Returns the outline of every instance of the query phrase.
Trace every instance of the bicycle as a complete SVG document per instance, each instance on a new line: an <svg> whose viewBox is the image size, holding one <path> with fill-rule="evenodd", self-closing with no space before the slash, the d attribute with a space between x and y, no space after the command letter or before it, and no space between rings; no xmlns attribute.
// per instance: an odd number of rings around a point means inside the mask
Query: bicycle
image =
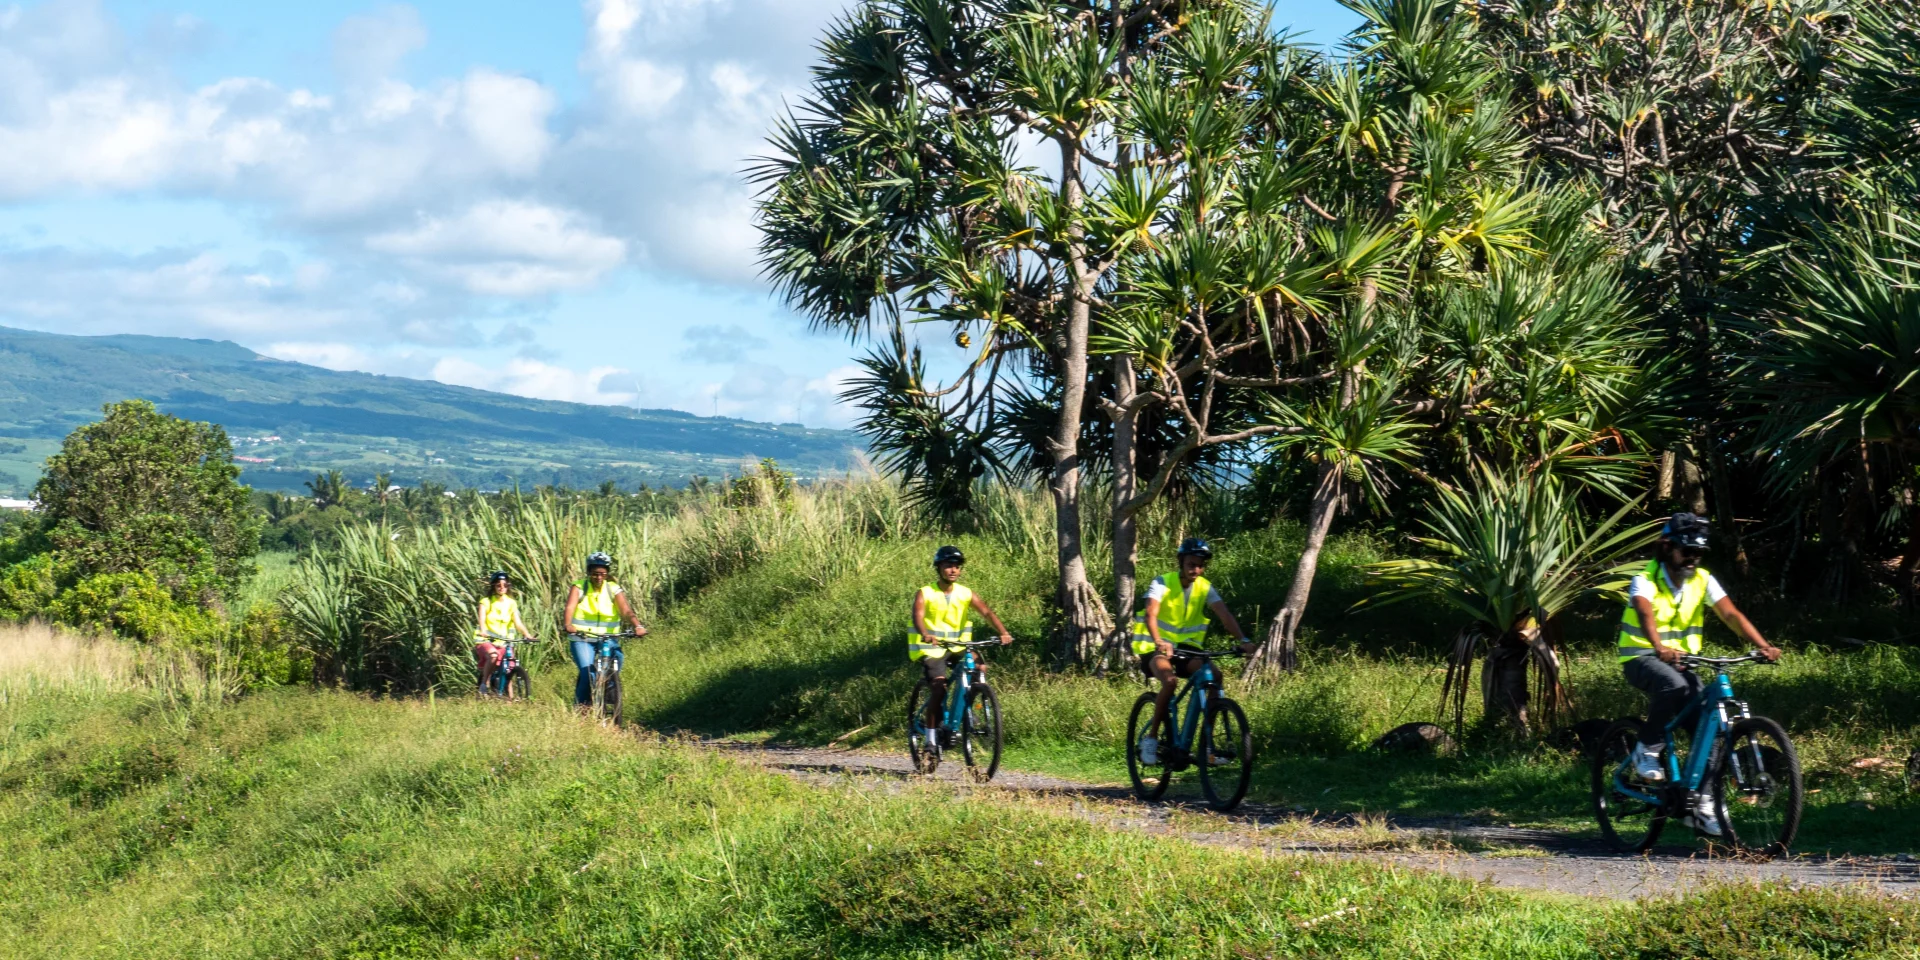
<svg viewBox="0 0 1920 960"><path fill-rule="evenodd" d="M935 773L944 755L943 734L953 734L969 774L977 782L990 781L997 771L1003 748L1003 730L996 692L984 679L982 662L977 659L973 649L1001 646L996 639L962 644L962 658L948 685L941 725L929 736L923 720L931 687L929 679L922 677L911 691L907 705L907 717L909 750L915 771L925 774Z"/></svg>
<svg viewBox="0 0 1920 960"><path fill-rule="evenodd" d="M1728 668L1742 664L1771 662L1757 653L1736 658L1680 657L1681 665L1714 668L1715 674L1688 708L1667 725L1669 747L1665 752L1665 783L1646 783L1634 774L1630 753L1641 739L1642 720L1625 718L1610 726L1595 749L1592 770L1593 807L1604 839L1622 851L1641 852L1653 847L1670 817L1690 815L1705 783L1728 842L1739 851L1767 856L1785 855L1797 832L1804 806L1802 775L1795 750L1780 723L1751 714L1746 703L1735 699ZM1684 764L1674 737L1688 711L1699 714Z"/></svg>
<svg viewBox="0 0 1920 960"><path fill-rule="evenodd" d="M623 724L622 707L623 703L620 676L621 659L616 655L621 652L620 640L638 638L639 634L628 632L608 635L571 633L570 638L592 642L595 646L595 656L590 681L589 716L603 723L610 722L617 726Z"/></svg>
<svg viewBox="0 0 1920 960"><path fill-rule="evenodd" d="M530 696L530 677L520 662L517 652L517 644L538 642L532 639L520 641L490 633L480 633L481 637L502 643L504 647L500 664L493 673L487 685L481 688L483 693L499 696L510 701L527 700Z"/></svg>
<svg viewBox="0 0 1920 960"><path fill-rule="evenodd" d="M1231 811L1242 801L1249 786L1254 757L1250 731L1242 707L1224 695L1220 673L1212 661L1220 657L1245 656L1238 651L1209 651L1176 649L1175 659L1196 658L1205 661L1185 682L1169 705L1165 726L1172 726L1173 736L1161 736L1157 765L1147 765L1141 760L1139 746L1152 717L1157 695L1149 690L1135 701L1128 724L1127 765L1135 792L1142 800L1157 801L1165 794L1175 774L1198 765L1201 784L1210 807L1219 812ZM1198 755L1193 747L1198 733Z"/></svg>

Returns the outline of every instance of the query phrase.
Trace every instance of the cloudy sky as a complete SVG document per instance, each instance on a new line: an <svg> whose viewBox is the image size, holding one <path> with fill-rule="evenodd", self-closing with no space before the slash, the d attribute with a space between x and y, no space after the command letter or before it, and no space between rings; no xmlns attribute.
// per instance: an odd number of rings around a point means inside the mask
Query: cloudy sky
<svg viewBox="0 0 1920 960"><path fill-rule="evenodd" d="M144 333L232 340L269 355L339 368L426 378L550 399L663 407L823 427L847 423L833 399L854 349L837 337L811 333L756 276L750 193L740 175L784 103L802 91L814 40L843 0L426 0L410 4L280 0L53 0L0 7L0 325L68 333ZM1283 1L1276 19L1330 43L1356 19L1332 0Z"/></svg>

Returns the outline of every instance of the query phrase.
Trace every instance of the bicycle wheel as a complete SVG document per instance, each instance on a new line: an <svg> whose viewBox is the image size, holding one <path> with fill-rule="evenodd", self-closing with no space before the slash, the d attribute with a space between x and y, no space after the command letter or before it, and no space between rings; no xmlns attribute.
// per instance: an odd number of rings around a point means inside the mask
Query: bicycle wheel
<svg viewBox="0 0 1920 960"><path fill-rule="evenodd" d="M530 678L524 668L516 667L511 672L507 679L505 690L505 697L511 701L522 701L530 698Z"/></svg>
<svg viewBox="0 0 1920 960"><path fill-rule="evenodd" d="M1736 720L1724 735L1723 746L1712 774L1712 793L1726 833L1726 839L1744 851L1771 856L1784 855L1797 833L1804 805L1801 772L1796 753L1782 726L1764 716Z"/></svg>
<svg viewBox="0 0 1920 960"><path fill-rule="evenodd" d="M1003 747L1003 731L996 693L991 686L983 682L973 686L969 693L967 710L963 716L963 724L960 736L963 755L968 771L975 781L984 782L991 780L997 771Z"/></svg>
<svg viewBox="0 0 1920 960"><path fill-rule="evenodd" d="M1620 791L1622 783L1657 797L1665 787L1660 784L1648 784L1634 776L1628 759L1640 739L1641 725L1637 719L1621 719L1607 729L1593 752L1591 783L1593 807L1603 838L1614 847L1623 851L1640 852L1652 848L1668 820L1664 806L1627 795Z"/></svg>
<svg viewBox="0 0 1920 960"><path fill-rule="evenodd" d="M609 721L616 726L624 726L622 682L619 669L615 668L607 673L603 703L604 711L601 716L604 721Z"/></svg>
<svg viewBox="0 0 1920 960"><path fill-rule="evenodd" d="M1249 785L1253 762L1253 754L1250 731L1242 708L1233 699L1221 698L1210 705L1203 723L1197 758L1203 790L1211 807L1217 811L1226 812L1235 808L1244 797Z"/></svg>
<svg viewBox="0 0 1920 960"><path fill-rule="evenodd" d="M1172 775L1167 765L1168 753L1164 730L1155 731L1162 743L1158 764L1149 767L1141 761L1139 753L1139 740L1148 733L1147 726L1152 718L1156 696L1149 692L1143 694L1136 700L1129 719L1126 755L1128 769L1135 792L1141 799L1151 801L1160 799L1168 789Z"/></svg>
<svg viewBox="0 0 1920 960"><path fill-rule="evenodd" d="M1920 749L1915 749L1908 757L1905 766L1905 781L1906 789L1910 792L1920 788Z"/></svg>
<svg viewBox="0 0 1920 960"><path fill-rule="evenodd" d="M918 773L929 774L937 769L940 758L935 731L925 729L924 720L930 689L930 683L924 677L916 683L910 694L907 704L906 717L909 751L914 771Z"/></svg>

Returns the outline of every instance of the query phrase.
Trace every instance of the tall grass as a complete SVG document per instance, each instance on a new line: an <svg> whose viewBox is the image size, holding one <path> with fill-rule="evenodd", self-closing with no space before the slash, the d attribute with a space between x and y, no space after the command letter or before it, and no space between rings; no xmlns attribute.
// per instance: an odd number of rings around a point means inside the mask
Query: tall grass
<svg viewBox="0 0 1920 960"><path fill-rule="evenodd" d="M125 693L152 693L171 701L194 703L222 697L227 690L216 670L208 671L183 654L127 642L109 636L79 632L36 622L0 624L0 708L21 701L50 696L90 699Z"/></svg>

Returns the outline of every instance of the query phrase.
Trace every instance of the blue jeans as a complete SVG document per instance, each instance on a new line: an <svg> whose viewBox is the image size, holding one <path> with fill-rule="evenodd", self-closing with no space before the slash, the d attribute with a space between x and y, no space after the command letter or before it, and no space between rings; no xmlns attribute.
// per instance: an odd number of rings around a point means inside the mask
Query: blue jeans
<svg viewBox="0 0 1920 960"><path fill-rule="evenodd" d="M571 643L571 654L578 670L575 693L576 705L585 705L590 702L592 673L598 645L597 641L574 639ZM613 659L624 665L624 652L616 640L614 646Z"/></svg>

